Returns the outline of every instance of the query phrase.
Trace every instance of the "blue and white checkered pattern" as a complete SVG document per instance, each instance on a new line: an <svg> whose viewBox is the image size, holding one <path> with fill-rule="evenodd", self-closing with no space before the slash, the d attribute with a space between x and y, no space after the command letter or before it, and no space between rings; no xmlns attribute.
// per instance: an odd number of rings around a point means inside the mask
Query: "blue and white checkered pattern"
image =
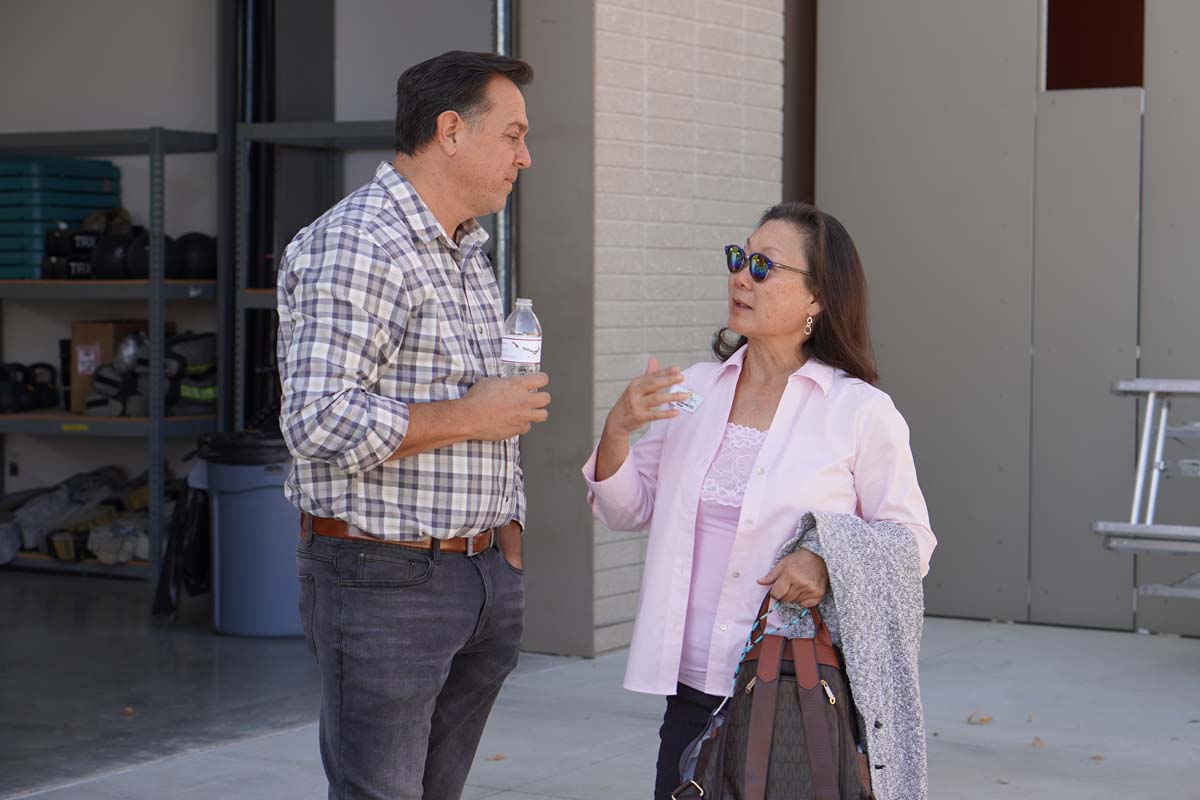
<svg viewBox="0 0 1200 800"><path fill-rule="evenodd" d="M340 519L382 538L402 541L423 537L448 538L473 534L515 519L524 526L525 500L517 438L498 442L468 441L388 462L408 432L408 404L460 399L482 377L499 376L503 314L501 296L485 252L488 235L474 219L461 226L456 241L447 236L412 186L386 161L371 182L352 193L295 236L285 252L278 278L278 358L282 386L281 429L296 462L284 490L291 502L313 515Z"/></svg>

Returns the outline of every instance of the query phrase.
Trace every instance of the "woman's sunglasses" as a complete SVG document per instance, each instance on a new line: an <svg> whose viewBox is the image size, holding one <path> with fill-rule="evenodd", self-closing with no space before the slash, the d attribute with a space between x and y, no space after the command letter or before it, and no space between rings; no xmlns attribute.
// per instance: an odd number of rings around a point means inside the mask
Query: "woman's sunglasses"
<svg viewBox="0 0 1200 800"><path fill-rule="evenodd" d="M748 263L751 277L757 282L764 282L772 269L781 269L807 275L812 274L808 271L782 264L774 261L760 253L746 253L742 247L733 244L725 246L726 263L728 270L732 273L736 273L742 270Z"/></svg>

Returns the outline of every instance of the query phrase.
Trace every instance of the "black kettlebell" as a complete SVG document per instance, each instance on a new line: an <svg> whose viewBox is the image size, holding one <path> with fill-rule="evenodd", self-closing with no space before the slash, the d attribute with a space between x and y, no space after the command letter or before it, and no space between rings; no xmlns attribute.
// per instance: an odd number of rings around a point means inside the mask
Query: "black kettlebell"
<svg viewBox="0 0 1200 800"><path fill-rule="evenodd" d="M11 362L4 365L3 378L5 395L0 401L4 407L19 412L33 411L37 407L35 390L31 380L31 373L29 368L19 363Z"/></svg>
<svg viewBox="0 0 1200 800"><path fill-rule="evenodd" d="M145 279L149 277L150 241L150 233L144 230L134 238L126 257L126 265L129 277L136 279ZM182 277L177 245L173 238L164 234L165 260L165 279L178 279Z"/></svg>
<svg viewBox="0 0 1200 800"><path fill-rule="evenodd" d="M181 277L187 280L210 280L216 278L217 243L215 238L199 232L192 232L181 236L176 243L176 249L180 263Z"/></svg>
<svg viewBox="0 0 1200 800"><path fill-rule="evenodd" d="M93 278L103 280L115 280L124 279L129 277L126 266L126 259L131 243L131 236L126 233L111 233L98 236L91 258Z"/></svg>
<svg viewBox="0 0 1200 800"><path fill-rule="evenodd" d="M18 370L7 364L0 364L0 413L14 413L20 410L19 405L19 397L21 390L20 375Z"/></svg>
<svg viewBox="0 0 1200 800"><path fill-rule="evenodd" d="M58 406L57 371L55 367L45 362L39 362L28 366L28 378L32 386L34 408L48 408Z"/></svg>

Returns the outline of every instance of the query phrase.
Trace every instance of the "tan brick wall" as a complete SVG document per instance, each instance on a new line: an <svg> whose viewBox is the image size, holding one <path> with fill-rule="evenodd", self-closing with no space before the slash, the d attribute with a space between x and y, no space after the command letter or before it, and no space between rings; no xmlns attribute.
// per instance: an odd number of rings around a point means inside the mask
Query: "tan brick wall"
<svg viewBox="0 0 1200 800"><path fill-rule="evenodd" d="M596 226L595 265L595 436L599 435L606 413L630 379L643 370L649 354L682 367L708 358L711 335L725 319L726 276L722 263L721 246L744 240L761 211L781 198L784 0L598 0L596 4L595 143ZM628 645L645 552L645 535L610 531L597 524L594 537L596 652Z"/></svg>

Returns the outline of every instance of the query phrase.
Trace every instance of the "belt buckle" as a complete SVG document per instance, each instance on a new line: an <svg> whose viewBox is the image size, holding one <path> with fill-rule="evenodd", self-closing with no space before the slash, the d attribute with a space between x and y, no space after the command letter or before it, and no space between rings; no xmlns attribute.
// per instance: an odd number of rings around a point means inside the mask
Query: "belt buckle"
<svg viewBox="0 0 1200 800"><path fill-rule="evenodd" d="M475 549L475 541L481 534L466 537L466 557L473 557L487 549L486 547L480 550Z"/></svg>

